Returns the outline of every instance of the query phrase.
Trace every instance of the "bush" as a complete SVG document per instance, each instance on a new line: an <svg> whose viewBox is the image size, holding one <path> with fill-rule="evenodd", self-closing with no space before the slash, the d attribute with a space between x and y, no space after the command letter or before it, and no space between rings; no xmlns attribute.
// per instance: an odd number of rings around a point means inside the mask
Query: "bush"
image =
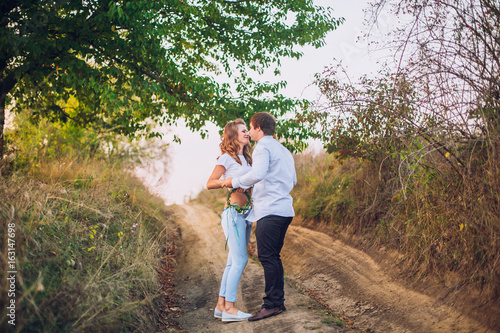
<svg viewBox="0 0 500 333"><path fill-rule="evenodd" d="M340 162L330 155L323 154L313 158L309 156L297 158L298 183L292 194L294 198L297 213L309 221L325 221L334 229L340 229L348 233L361 235L375 243L388 244L403 254L407 273L416 277L431 275L442 277L450 273L458 276L459 285L473 285L483 290L485 296L495 300L500 291L498 284L500 273L498 262L500 255L497 239L500 229L500 195L497 190L500 185L500 161L492 157L485 161L479 161L468 181L458 177L454 170L441 171L440 177L433 177L427 172L414 172L404 191L390 159L382 165L359 159L348 159Z"/></svg>

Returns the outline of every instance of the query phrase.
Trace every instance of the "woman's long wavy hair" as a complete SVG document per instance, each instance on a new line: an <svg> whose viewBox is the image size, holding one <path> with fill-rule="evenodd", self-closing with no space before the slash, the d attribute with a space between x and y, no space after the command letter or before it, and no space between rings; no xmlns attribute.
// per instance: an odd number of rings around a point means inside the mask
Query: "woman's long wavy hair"
<svg viewBox="0 0 500 333"><path fill-rule="evenodd" d="M241 165L243 164L238 155L239 148L240 148L238 140L238 124L246 125L243 119L236 119L236 120L228 122L224 128L223 135L221 138L221 142L219 145L221 150L221 154L227 153L237 161ZM243 148L243 155L248 164L252 166L251 147L250 143L247 143Z"/></svg>

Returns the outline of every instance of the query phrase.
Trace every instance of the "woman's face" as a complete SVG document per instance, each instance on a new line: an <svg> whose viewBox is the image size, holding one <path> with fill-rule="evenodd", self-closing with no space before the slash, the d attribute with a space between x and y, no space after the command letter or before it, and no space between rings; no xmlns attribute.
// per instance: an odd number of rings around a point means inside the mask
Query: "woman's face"
<svg viewBox="0 0 500 333"><path fill-rule="evenodd" d="M249 133L245 125L241 124L238 124L238 135L237 140L241 145L245 145L249 143Z"/></svg>

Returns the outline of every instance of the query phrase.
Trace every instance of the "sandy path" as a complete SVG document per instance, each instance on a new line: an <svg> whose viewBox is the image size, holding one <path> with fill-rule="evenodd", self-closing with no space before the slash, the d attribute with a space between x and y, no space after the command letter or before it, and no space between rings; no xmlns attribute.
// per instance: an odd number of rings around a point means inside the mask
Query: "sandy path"
<svg viewBox="0 0 500 333"><path fill-rule="evenodd" d="M315 290L326 303L337 313L342 314L355 323L356 328L363 331L380 332L492 332L473 319L463 315L436 299L410 290L395 282L365 253L351 247L320 232L292 225L286 236L286 245L281 253L287 274L292 276L306 288ZM307 253L307 256L298 254L300 253Z"/></svg>
<svg viewBox="0 0 500 333"><path fill-rule="evenodd" d="M287 311L277 316L257 322L245 322L224 323L213 317L213 309L216 304L220 280L226 261L227 253L224 249L225 238L221 228L217 234L216 228L220 218L208 208L195 204L186 204L173 207L179 224L182 242L182 247L179 252L175 277L178 284L177 290L180 295L184 295L185 299L183 306L184 312L179 319L186 332L312 332L338 332L340 328L322 322L323 316L317 311L310 309L311 303L309 297L286 285L285 292ZM264 288L263 269L255 260L249 260L242 277L237 297L237 305L242 311L254 313L261 307Z"/></svg>
<svg viewBox="0 0 500 333"><path fill-rule="evenodd" d="M186 332L350 332L491 332L472 319L463 316L432 298L406 289L389 278L369 256L322 233L292 225L287 234L282 254L285 271L290 280L297 281L304 289L313 291L338 314L354 325L341 327L324 323L320 311L312 309L314 301L286 284L285 293L287 311L275 317L256 322L223 323L213 317L213 309L216 303L220 278L224 269L227 253L224 249L225 240L222 231L216 232L219 217L209 209L201 205L191 203L180 206L173 206L180 229L182 244L178 257L178 264L175 278L178 282L178 294L184 295L183 314L179 319ZM264 287L263 270L257 262L250 260L241 279L237 306L244 311L254 313L261 307Z"/></svg>

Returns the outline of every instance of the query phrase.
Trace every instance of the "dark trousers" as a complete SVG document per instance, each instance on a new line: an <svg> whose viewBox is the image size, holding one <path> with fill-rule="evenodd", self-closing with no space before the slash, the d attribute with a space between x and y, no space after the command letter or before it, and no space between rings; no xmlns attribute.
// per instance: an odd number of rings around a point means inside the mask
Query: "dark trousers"
<svg viewBox="0 0 500 333"><path fill-rule="evenodd" d="M258 257L264 269L265 281L265 294L263 307L269 309L283 305L284 301L284 275L282 263L280 257L280 252L282 248L286 232L293 218L291 217L284 217L273 215L269 215L258 220L255 232L257 241Z"/></svg>

